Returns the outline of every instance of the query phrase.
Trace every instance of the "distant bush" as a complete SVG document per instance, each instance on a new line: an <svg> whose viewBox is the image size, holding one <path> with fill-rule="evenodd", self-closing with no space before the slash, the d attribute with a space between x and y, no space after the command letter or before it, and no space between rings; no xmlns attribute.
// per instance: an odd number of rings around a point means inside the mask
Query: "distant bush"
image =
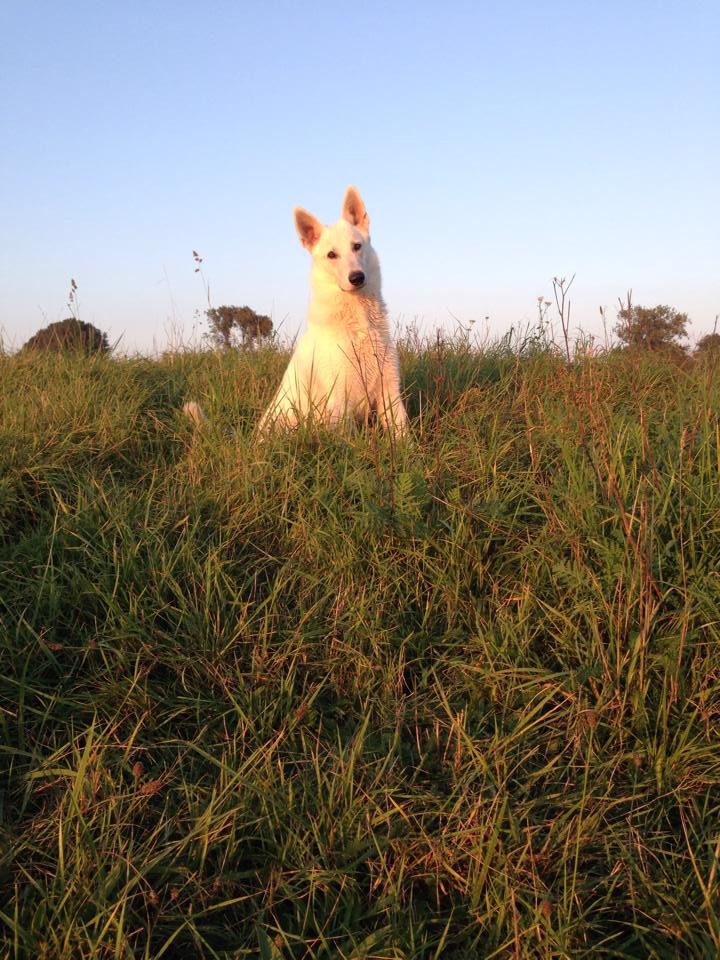
<svg viewBox="0 0 720 960"><path fill-rule="evenodd" d="M110 351L107 335L91 324L71 317L51 324L39 331L24 344L23 351L78 351L88 354L106 354Z"/></svg>
<svg viewBox="0 0 720 960"><path fill-rule="evenodd" d="M686 327L689 322L688 315L666 305L658 305L651 308L632 305L629 294L627 304L621 303L618 313L618 324L614 330L622 344L630 349L659 350L679 355L685 352L679 340L686 336Z"/></svg>
<svg viewBox="0 0 720 960"><path fill-rule="evenodd" d="M697 344L694 353L695 356L711 356L716 357L720 356L720 334L713 332L702 337Z"/></svg>

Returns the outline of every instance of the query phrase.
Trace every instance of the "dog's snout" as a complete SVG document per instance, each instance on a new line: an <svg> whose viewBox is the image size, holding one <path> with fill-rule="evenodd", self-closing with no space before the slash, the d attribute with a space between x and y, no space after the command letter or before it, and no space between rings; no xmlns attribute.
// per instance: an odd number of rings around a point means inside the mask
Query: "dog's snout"
<svg viewBox="0 0 720 960"><path fill-rule="evenodd" d="M365 282L365 274L361 271L354 271L349 274L348 281L355 287L361 287Z"/></svg>

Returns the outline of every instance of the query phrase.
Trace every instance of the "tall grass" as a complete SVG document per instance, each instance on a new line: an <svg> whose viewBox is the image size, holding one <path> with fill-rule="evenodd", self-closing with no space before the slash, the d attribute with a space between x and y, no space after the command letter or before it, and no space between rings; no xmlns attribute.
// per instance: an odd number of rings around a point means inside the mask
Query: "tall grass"
<svg viewBox="0 0 720 960"><path fill-rule="evenodd" d="M0 954L12 958L428 958L714 957L720 955L720 588L720 385L712 367L609 354L566 362L546 351L473 350L467 342L407 343L401 351L415 441L399 446L376 430L344 435L292 434L258 444L252 429L283 368L283 354L176 354L159 361L3 356L0 363ZM204 403L211 422L197 431L178 412L190 395Z"/></svg>

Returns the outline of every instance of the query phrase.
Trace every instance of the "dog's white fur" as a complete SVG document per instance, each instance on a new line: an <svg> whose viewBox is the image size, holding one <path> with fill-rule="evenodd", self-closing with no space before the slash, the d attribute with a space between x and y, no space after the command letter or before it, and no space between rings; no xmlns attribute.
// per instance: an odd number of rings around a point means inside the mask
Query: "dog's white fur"
<svg viewBox="0 0 720 960"><path fill-rule="evenodd" d="M207 421L207 417L201 406L194 400L184 402L182 409L186 416L187 416L192 420L196 427L199 427Z"/></svg>
<svg viewBox="0 0 720 960"><path fill-rule="evenodd" d="M352 186L346 190L340 221L326 227L304 209L296 208L294 212L296 227L302 244L312 255L311 290L307 329L298 342L275 396L260 421L259 430L266 431L274 426L293 427L302 421L310 420L334 427L347 419L363 420L374 413L382 424L391 431L405 432L407 425L407 414L401 397L398 357L390 336L385 305L382 298L379 260L370 242L368 213L358 191Z"/></svg>

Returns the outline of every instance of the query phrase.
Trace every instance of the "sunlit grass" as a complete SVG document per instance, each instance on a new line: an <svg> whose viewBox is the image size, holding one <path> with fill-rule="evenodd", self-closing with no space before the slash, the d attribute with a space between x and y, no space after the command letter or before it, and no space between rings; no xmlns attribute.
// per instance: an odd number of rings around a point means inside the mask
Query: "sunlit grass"
<svg viewBox="0 0 720 960"><path fill-rule="evenodd" d="M564 363L549 351L473 350L467 342L408 342L400 348L415 438L400 446L375 430L343 435L294 434L258 441L252 430L286 362L282 353L176 354L159 361L0 356L0 955L13 958L250 957L266 958L714 957L720 954L720 649L720 387L713 368L612 354ZM210 421L197 430L179 412L188 396L202 402Z"/></svg>

